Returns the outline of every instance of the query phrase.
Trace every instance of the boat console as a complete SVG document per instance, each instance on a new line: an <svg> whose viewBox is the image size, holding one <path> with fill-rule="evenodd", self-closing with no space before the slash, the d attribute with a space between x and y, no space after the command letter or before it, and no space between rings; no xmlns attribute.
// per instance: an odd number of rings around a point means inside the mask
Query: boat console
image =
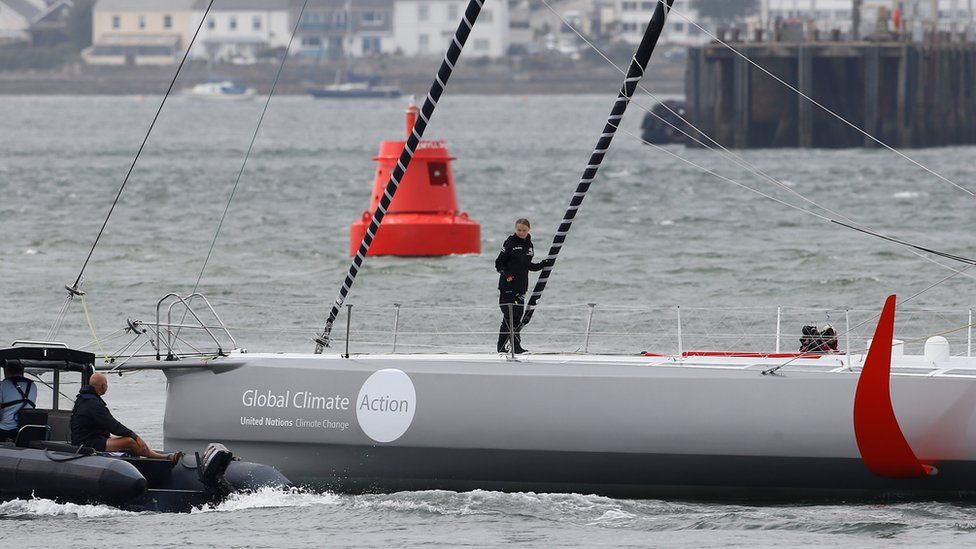
<svg viewBox="0 0 976 549"><path fill-rule="evenodd" d="M127 509L171 512L188 511L192 508L221 501L232 493L267 487L287 487L291 482L273 467L239 460L222 444L210 443L202 454L198 452L189 453L176 462L115 453L99 452L91 448L70 444L70 410L63 410L60 403L62 375L69 372L80 374L82 384L86 384L94 371L95 354L68 348L62 344L43 342L16 342L12 347L0 350L0 367L14 362L24 367L25 373L40 379L41 374L53 373L53 383L41 382L51 387L53 396L50 408L22 408L18 414L18 427L12 441L0 441L0 499L41 497L70 502L107 504Z"/></svg>

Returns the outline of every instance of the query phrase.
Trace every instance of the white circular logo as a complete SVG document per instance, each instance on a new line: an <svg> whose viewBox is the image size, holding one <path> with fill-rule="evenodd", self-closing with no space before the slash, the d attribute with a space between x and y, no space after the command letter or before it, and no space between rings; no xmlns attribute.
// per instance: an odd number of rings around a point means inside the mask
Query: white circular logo
<svg viewBox="0 0 976 549"><path fill-rule="evenodd" d="M363 384L356 401L356 414L360 426L367 436L377 442L391 442L402 436L412 423L416 406L416 393L413 383L407 374L398 369L385 369L374 372Z"/></svg>

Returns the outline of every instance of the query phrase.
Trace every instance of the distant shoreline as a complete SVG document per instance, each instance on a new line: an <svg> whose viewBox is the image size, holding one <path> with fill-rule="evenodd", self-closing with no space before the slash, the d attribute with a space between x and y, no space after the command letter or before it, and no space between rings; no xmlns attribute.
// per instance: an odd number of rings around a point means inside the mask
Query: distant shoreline
<svg viewBox="0 0 976 549"><path fill-rule="evenodd" d="M450 94L515 95L613 93L620 85L621 75L607 64L565 63L558 67L548 66L532 69L516 61L486 63L475 61L461 64L449 83ZM56 70L0 71L0 95L150 95L163 93L169 84L176 66L146 67L109 67L75 64ZM356 64L356 74L400 87L404 93L421 95L426 93L438 64L431 60L406 60L400 65L389 58ZM268 92L277 67L272 63L253 65L223 65L209 69L201 62L185 67L173 91L181 90L211 79L228 80L256 89L259 94ZM283 95L305 95L307 87L331 84L339 67L333 64L296 63L283 70L276 93ZM684 64L662 60L656 65L652 63L643 83L651 92L663 94L684 94Z"/></svg>

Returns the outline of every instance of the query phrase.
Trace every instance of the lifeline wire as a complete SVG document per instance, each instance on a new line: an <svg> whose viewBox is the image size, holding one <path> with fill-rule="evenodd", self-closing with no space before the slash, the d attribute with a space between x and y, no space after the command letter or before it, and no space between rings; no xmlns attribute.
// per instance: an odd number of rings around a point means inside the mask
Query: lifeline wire
<svg viewBox="0 0 976 549"><path fill-rule="evenodd" d="M178 78L201 29L213 5L215 0L210 0L202 17L173 76L157 110L117 193L112 205L109 210L75 281L70 287L66 287L68 294L65 304L62 308L62 312L67 310L67 305L79 291L79 286L86 268L114 210L144 148L151 134L163 108ZM63 316L63 312L51 331L52 338L57 336Z"/></svg>
<svg viewBox="0 0 976 549"><path fill-rule="evenodd" d="M833 223L909 247L910 251L921 258L953 271L952 274L900 301L905 304L931 289L959 275L973 276L965 272L972 268L974 264L964 261L970 265L962 270L957 270L932 259L916 250L921 250L938 255L947 256L945 254L877 233L858 224L848 217L819 204L785 185L749 162L730 151L664 103L658 100L663 106L680 120L699 133L716 146L720 148L726 157L757 175L786 190L812 205L849 222L850 226L812 211L791 204L733 180L684 158L664 148L649 142L623 129L623 132L656 149L691 165L705 172L788 207L813 216L825 221ZM542 0L548 9L592 49L598 53L605 61L623 74L623 70L610 60L605 54L581 33L546 1ZM638 107L707 149L714 149L670 122L638 103ZM845 335L880 315L875 315L840 335ZM763 373L772 373L793 361L788 361ZM653 98L658 99L640 84L639 88ZM958 256L951 256L953 260L966 259Z"/></svg>
<svg viewBox="0 0 976 549"><path fill-rule="evenodd" d="M868 227L856 222L848 216L820 204L786 185L761 169L728 149L657 97L639 83L638 88L656 101L678 119L703 137L720 150L716 149L636 101L638 107L647 113L709 151L718 152L727 159L813 206L846 221L855 227L838 222L839 225L900 244L904 244L880 234ZM812 215L828 222L835 223L835 221L810 211L790 205L763 193L722 176L697 164L691 162L662 148L650 143L635 135L624 131L642 142L692 165L706 172L770 199ZM585 43L605 61L621 73L625 74L624 70L614 63L607 55L588 39L546 0L542 0L543 4ZM964 271L959 271L948 265L943 264L923 254L909 244L909 251L918 257L959 274L972 278L974 277Z"/></svg>
<svg viewBox="0 0 976 549"><path fill-rule="evenodd" d="M535 285L519 325L519 329L530 322L534 310L546 286L558 255L572 226L573 221L598 170L610 146L618 124L622 118L644 72L663 29L667 15L674 0L664 0L658 4L646 27L642 40L633 57L626 76L611 110L609 117L575 191L562 220L553 238L546 262Z"/></svg>
<svg viewBox="0 0 976 549"><path fill-rule="evenodd" d="M316 344L315 353L320 354L329 344L333 324L363 262L379 227L406 171L427 126L439 99L445 88L463 48L484 4L484 0L469 0L468 5L427 95L422 108L401 153L400 157L376 209L358 250L349 268L321 335L314 340Z"/></svg>
<svg viewBox="0 0 976 549"><path fill-rule="evenodd" d="M677 9L673 12L703 33L770 77L780 83L840 121L886 149L892 152L939 179L976 198L976 193L960 185L929 168L872 135L833 111L775 75L730 45L713 34ZM661 3L668 0L657 0Z"/></svg>
<svg viewBox="0 0 976 549"><path fill-rule="evenodd" d="M913 243L865 228L859 227L855 224L843 222L790 203L731 179L655 144L650 143L629 131L621 128L622 132L658 150L711 175L787 207L815 217L823 221L828 222L913 249L931 254L972 266L976 266L976 259L969 258L937 250ZM965 271L955 271L955 274L961 274Z"/></svg>
<svg viewBox="0 0 976 549"><path fill-rule="evenodd" d="M241 180L261 126L264 119L281 74L307 5L309 0L304 0L287 46L275 75L272 85L260 116L253 133L235 181L217 226L207 254L190 295L196 293L213 252L224 222ZM180 325L185 319L188 311L184 310ZM176 332L178 335L181 328L177 328Z"/></svg>

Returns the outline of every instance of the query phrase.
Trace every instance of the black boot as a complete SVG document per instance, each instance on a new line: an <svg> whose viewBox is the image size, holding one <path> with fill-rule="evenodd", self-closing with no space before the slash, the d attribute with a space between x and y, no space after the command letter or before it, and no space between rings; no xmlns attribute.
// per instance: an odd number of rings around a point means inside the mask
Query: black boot
<svg viewBox="0 0 976 549"><path fill-rule="evenodd" d="M516 333L514 340L514 354L521 354L529 352L521 346L521 340L520 335Z"/></svg>
<svg viewBox="0 0 976 549"><path fill-rule="evenodd" d="M505 333L499 333L497 345L497 353L507 353L507 342L509 338L509 334Z"/></svg>

